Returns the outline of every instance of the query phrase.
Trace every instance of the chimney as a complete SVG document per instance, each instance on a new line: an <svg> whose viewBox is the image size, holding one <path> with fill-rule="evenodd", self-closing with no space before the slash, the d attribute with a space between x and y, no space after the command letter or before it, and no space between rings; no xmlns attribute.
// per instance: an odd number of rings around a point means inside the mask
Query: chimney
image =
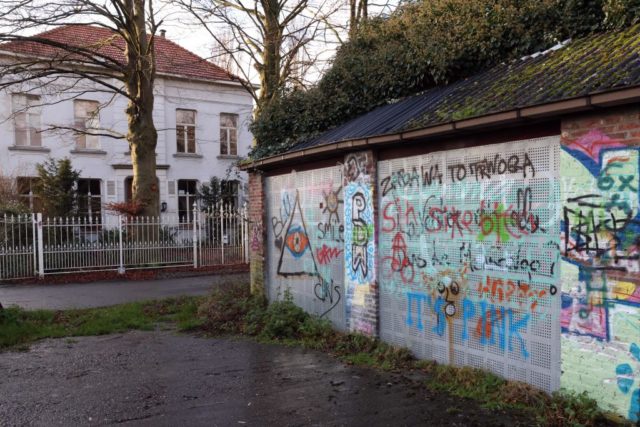
<svg viewBox="0 0 640 427"><path fill-rule="evenodd" d="M165 29L161 29L160 32L160 36L163 38L165 38L166 34L166 30Z"/></svg>

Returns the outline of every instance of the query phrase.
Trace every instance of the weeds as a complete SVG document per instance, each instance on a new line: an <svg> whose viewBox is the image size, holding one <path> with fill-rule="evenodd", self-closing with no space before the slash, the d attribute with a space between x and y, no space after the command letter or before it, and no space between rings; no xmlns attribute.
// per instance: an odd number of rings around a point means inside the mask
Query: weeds
<svg viewBox="0 0 640 427"><path fill-rule="evenodd" d="M611 425L623 422L622 418L602 412L596 401L583 394L555 393L551 396L524 383L508 381L488 372L468 367L455 367L428 361L416 361L407 349L397 348L376 339L357 334L345 334L334 331L329 321L310 315L294 304L292 297L286 290L282 300L268 305L264 300L251 297L247 288L214 292L201 306L198 312L203 317L203 328L210 334L241 334L254 337L263 342L275 342L301 346L330 353L347 363L387 370L398 369L420 371L426 374L425 385L430 389L443 391L453 395L478 401L485 407L498 410L510 409L528 412L540 425L555 426L580 426ZM449 408L452 414L459 408Z"/></svg>
<svg viewBox="0 0 640 427"><path fill-rule="evenodd" d="M51 338L96 335L100 335L131 330L152 330L158 322L176 322L179 330L189 330L201 326L201 321L196 315L197 309L204 299L195 297L181 297L157 301L139 302L101 308L62 311L44 310L27 311L22 309L13 307L0 310L0 348L14 347L26 344L44 338Z"/></svg>

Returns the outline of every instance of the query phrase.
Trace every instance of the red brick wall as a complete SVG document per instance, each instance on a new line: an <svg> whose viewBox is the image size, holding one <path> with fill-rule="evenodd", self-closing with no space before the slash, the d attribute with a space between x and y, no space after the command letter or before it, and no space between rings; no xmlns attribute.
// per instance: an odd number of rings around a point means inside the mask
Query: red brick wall
<svg viewBox="0 0 640 427"><path fill-rule="evenodd" d="M264 268L265 258L265 227L266 209L264 189L264 177L262 172L249 172L249 228L250 278L251 292L254 294L265 295L265 272Z"/></svg>
<svg viewBox="0 0 640 427"><path fill-rule="evenodd" d="M604 407L613 407L616 411L632 420L638 420L640 404L640 389L637 384L620 387L622 375L640 370L640 359L635 355L640 344L640 261L638 257L638 228L639 220L638 191L640 187L640 106L627 106L574 115L563 119L561 128L562 160L560 172L563 223L560 250L563 262L561 287L562 303L560 324L553 327L561 327L562 368L561 387L577 392L586 392Z"/></svg>
<svg viewBox="0 0 640 427"><path fill-rule="evenodd" d="M596 130L601 132L606 135L611 139L624 140L626 144L634 146L640 144L640 107L623 107L615 108L567 117L562 121L561 132L563 144L576 140L585 135Z"/></svg>

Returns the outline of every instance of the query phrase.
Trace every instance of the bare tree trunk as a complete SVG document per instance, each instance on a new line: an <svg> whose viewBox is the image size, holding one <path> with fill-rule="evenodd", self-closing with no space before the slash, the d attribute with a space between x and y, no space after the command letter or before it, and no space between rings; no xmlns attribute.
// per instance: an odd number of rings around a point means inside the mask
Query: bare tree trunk
<svg viewBox="0 0 640 427"><path fill-rule="evenodd" d="M260 77L260 87L262 88L254 113L256 116L272 101L277 98L278 92L282 87L281 76L282 72L281 53L283 42L283 29L279 21L280 17L280 7L277 0L265 0L263 4L265 12L264 19L264 33L265 31L263 60L262 64L256 67Z"/></svg>
<svg viewBox="0 0 640 427"><path fill-rule="evenodd" d="M133 172L132 194L134 200L141 205L140 215L147 216L156 216L160 215L159 202L159 192L156 174L156 161L157 131L154 124L153 118L154 96L153 89L155 74L155 58L153 46L153 40L149 40L146 32L145 7L145 0L128 0L127 5L132 12L133 17L132 21L133 27L131 33L135 40L127 44L126 54L128 58L127 69L125 73L127 91L131 97L127 108L128 124L128 130L127 139L130 147Z"/></svg>
<svg viewBox="0 0 640 427"><path fill-rule="evenodd" d="M156 174L156 157L155 150L157 142L157 132L151 119L152 111L152 107L148 108L142 107L137 117L130 116L128 140L130 146L133 171L133 178L132 189L133 199L141 205L142 209L139 215L148 216L155 216L159 215L159 192ZM145 100L145 104L149 103L153 105L153 95L150 100Z"/></svg>
<svg viewBox="0 0 640 427"><path fill-rule="evenodd" d="M352 39L354 38L361 23L368 19L368 0L350 0L350 10L349 33L349 38Z"/></svg>

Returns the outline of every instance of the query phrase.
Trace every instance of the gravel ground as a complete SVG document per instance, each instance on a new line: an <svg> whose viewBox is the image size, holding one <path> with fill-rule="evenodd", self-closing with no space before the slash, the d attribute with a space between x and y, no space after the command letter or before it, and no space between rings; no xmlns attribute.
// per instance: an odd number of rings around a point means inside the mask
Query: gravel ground
<svg viewBox="0 0 640 427"><path fill-rule="evenodd" d="M243 339L211 339L179 334L164 329L151 332L138 331L97 337L45 340L35 344L26 352L0 352L0 425L129 425L172 426L181 424L190 426L353 425L507 426L532 425L522 414L486 410L471 401L425 390L407 376L348 366L322 353L275 345L266 345Z"/></svg>

